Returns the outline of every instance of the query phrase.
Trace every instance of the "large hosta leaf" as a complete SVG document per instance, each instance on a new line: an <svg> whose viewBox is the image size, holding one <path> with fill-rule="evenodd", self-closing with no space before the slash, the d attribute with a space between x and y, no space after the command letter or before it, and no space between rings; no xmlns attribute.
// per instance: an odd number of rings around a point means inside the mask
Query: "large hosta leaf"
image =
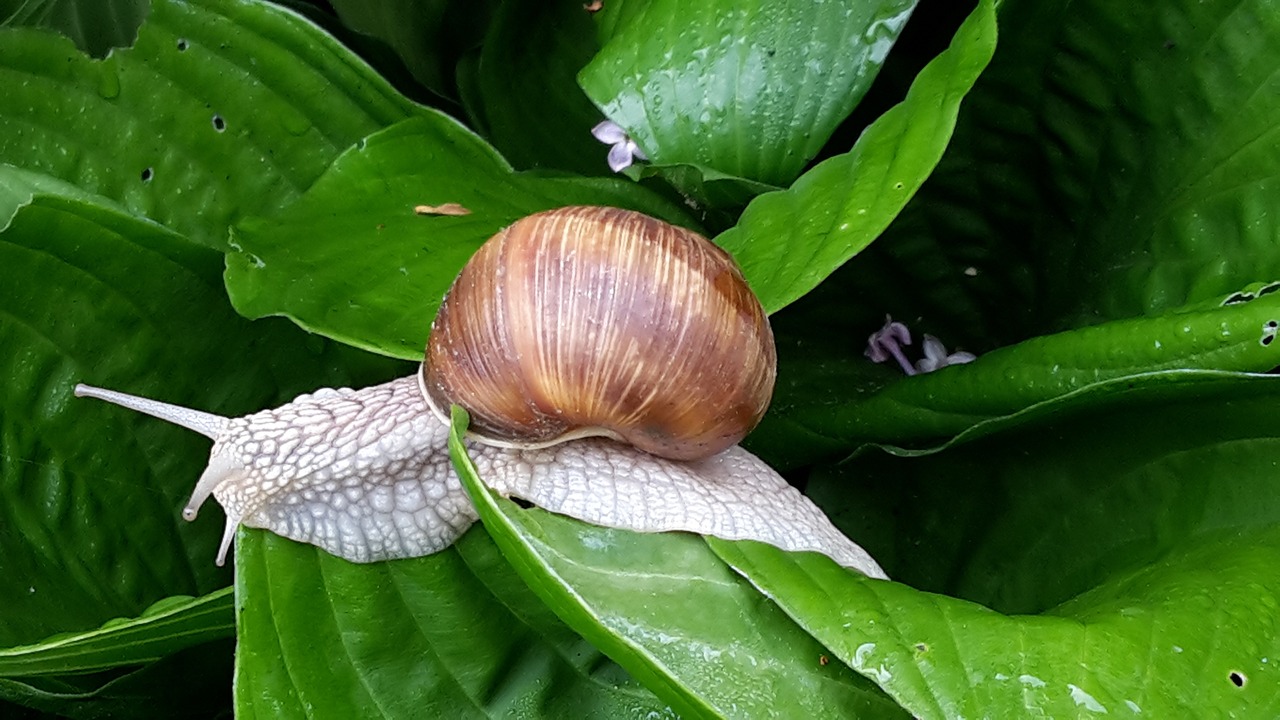
<svg viewBox="0 0 1280 720"><path fill-rule="evenodd" d="M812 559L789 558L764 547L714 545L839 656L879 683L919 717L1018 716L1033 708L1050 717L1087 716L1089 712L1150 717L1270 717L1280 706L1274 657L1280 650L1280 577L1273 569L1280 556L1280 501L1273 459L1280 448L1280 426L1272 409L1280 395L1280 377L1204 374L1194 383L1145 385L1090 403L1032 416L979 440L925 456L902 458L867 452L841 469L816 474L809 488L840 524L859 530L859 539L904 586L866 581Z"/></svg>
<svg viewBox="0 0 1280 720"><path fill-rule="evenodd" d="M477 527L452 549L419 559L356 566L318 550L259 531L242 530L237 545L237 584L241 608L235 691L238 715L245 717L303 717L316 707L333 716L358 717L670 717L664 705L578 636L563 627L516 578L486 535Z"/></svg>
<svg viewBox="0 0 1280 720"><path fill-rule="evenodd" d="M1064 601L1119 571L1153 562L1191 536L1222 529L1276 524L1280 509L1269 460L1280 435L1268 409L1280 393L1280 377L1195 372L1182 382L1142 383L1113 392L1081 394L1082 403L1064 401L979 432L972 442L901 458L868 451L835 472L817 472L809 489L840 525L859 529L868 548L884 561L891 576L926 589L953 594L1009 612L1036 612ZM886 485L875 478L897 477L901 481Z"/></svg>
<svg viewBox="0 0 1280 720"><path fill-rule="evenodd" d="M789 190L761 195L748 206L737 225L715 239L735 256L768 311L773 312L801 297L880 235L930 174L947 146L961 103L993 55L996 39L995 2L984 0L959 29L949 48L924 68L912 84L905 100L871 124L849 152L826 160L799 178Z"/></svg>
<svg viewBox="0 0 1280 720"><path fill-rule="evenodd" d="M270 212L289 203L311 184L339 153L369 133L414 114L429 112L408 102L347 50L302 18L269 3L246 0L203 0L194 3L156 0L134 46L97 61L77 50L69 40L45 31L18 27L0 31L0 161L37 170L116 200L134 212L158 221L212 247L225 248L227 226L245 214Z"/></svg>
<svg viewBox="0 0 1280 720"><path fill-rule="evenodd" d="M902 585L852 576L812 557L787 557L766 546L719 547L721 553L843 661L880 685L917 718L1022 717L1032 714L1047 717L1273 717L1280 709L1273 659L1280 650L1276 608L1280 595L1272 568L1280 561L1280 530L1273 529L1203 541L1146 569L1124 575L1042 616L1007 616L966 601L924 593Z"/></svg>
<svg viewBox="0 0 1280 720"><path fill-rule="evenodd" d="M208 445L192 434L89 401L72 399L71 388L79 380L136 391L228 414L257 409L322 384L362 384L401 369L318 341L279 321L251 325L233 313L221 288L222 255L193 245L156 224L131 217L109 204L31 174L0 166L0 184L8 222L0 234L0 343L4 348L0 418L0 603L0 646L35 643L55 633L95 628L110 618L136 616L152 603L174 594L201 595L226 584L228 578L210 563L219 535L216 517L188 525L178 513L203 465Z"/></svg>
<svg viewBox="0 0 1280 720"><path fill-rule="evenodd" d="M569 626L599 647L685 717L901 717L900 710L864 683L828 663L823 650L718 561L699 537L681 533L643 534L597 527L535 509L525 510L493 494L481 482L462 445L460 425L456 419L449 445L454 463L490 535L523 579ZM660 571L653 563L661 557Z"/></svg>
<svg viewBox="0 0 1280 720"><path fill-rule="evenodd" d="M440 300L468 257L497 230L532 212L565 205L590 204L626 207L688 223L681 211L634 184L612 179L562 178L515 173L487 144L453 121L436 115L410 120L373 135L343 156L298 202L272 219L247 222L234 235L239 252L228 256L227 285L238 310L251 317L283 313L305 327L352 344L399 357L420 359L432 319ZM462 210L414 212L419 205L437 207L453 204Z"/></svg>
<svg viewBox="0 0 1280 720"><path fill-rule="evenodd" d="M600 53L579 74L581 86L609 119L628 129L649 156L660 164L692 163L728 174L774 184L788 184L824 144L838 123L848 114L867 89L916 3L911 0L886 0L854 4L789 1L748 5L722 0L692 4L675 0L654 0L650 2L606 2L599 13L606 41Z"/></svg>

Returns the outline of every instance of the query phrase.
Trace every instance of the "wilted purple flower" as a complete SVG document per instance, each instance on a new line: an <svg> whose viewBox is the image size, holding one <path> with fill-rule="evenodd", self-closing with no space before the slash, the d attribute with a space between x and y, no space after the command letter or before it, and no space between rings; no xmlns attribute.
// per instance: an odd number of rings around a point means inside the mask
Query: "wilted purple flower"
<svg viewBox="0 0 1280 720"><path fill-rule="evenodd" d="M903 345L910 345L912 341L908 328L902 322L894 322L890 316L886 315L885 325L878 331L869 336L865 355L874 362L879 363L886 362L891 356L898 362L904 373L911 375L916 374L916 370L906 358L901 349Z"/></svg>
<svg viewBox="0 0 1280 720"><path fill-rule="evenodd" d="M977 358L974 354L962 351L948 354L942 342L932 335L925 334L922 345L925 357L917 362L915 366L920 373L927 373L951 365L969 363Z"/></svg>
<svg viewBox="0 0 1280 720"><path fill-rule="evenodd" d="M629 136L623 128L609 120L605 120L596 125L591 132L596 139L612 146L608 154L608 165L615 172L620 172L631 165L634 160L644 160L648 159L635 142Z"/></svg>

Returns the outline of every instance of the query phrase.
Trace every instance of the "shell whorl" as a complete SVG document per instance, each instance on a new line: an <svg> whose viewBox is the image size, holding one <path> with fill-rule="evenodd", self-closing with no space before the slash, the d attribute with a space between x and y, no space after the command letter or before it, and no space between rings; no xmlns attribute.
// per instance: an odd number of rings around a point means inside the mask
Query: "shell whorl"
<svg viewBox="0 0 1280 720"><path fill-rule="evenodd" d="M773 339L765 313L730 256L700 235L635 212L605 207L568 207L529 216L504 229L487 242L464 268L442 304L433 326L422 371L423 390L429 404L444 416L453 402L472 413L472 432L478 441L518 447L537 447L577 437L600 435L622 440L658 456L683 460L710 456L738 442L758 423L771 398L777 365Z"/></svg>

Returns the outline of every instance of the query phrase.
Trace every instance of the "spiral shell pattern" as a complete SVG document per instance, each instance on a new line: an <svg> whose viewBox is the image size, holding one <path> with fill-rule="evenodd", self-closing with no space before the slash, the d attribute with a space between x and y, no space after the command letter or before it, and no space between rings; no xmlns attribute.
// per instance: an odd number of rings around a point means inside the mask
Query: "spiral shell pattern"
<svg viewBox="0 0 1280 720"><path fill-rule="evenodd" d="M610 436L658 456L679 460L709 457L737 443L757 424L769 405L776 374L776 350L766 314L730 256L701 235L636 212L604 207L564 207L523 218L491 238L465 266L443 302L433 325L420 377L427 402L443 419L454 402L470 411L474 439L496 445L531 448L587 436Z"/></svg>

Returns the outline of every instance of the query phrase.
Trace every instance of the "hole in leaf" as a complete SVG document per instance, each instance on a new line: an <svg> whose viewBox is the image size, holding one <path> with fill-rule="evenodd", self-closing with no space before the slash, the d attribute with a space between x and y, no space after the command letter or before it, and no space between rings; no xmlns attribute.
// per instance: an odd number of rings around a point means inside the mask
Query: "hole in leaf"
<svg viewBox="0 0 1280 720"><path fill-rule="evenodd" d="M927 644L922 642L923 643L917 643L914 647L917 652L922 653L926 652L930 649Z"/></svg>
<svg viewBox="0 0 1280 720"><path fill-rule="evenodd" d="M1280 282L1276 282L1267 285L1260 289L1257 294L1260 297L1273 293L1280 290Z"/></svg>
<svg viewBox="0 0 1280 720"><path fill-rule="evenodd" d="M188 49L188 41L184 38L179 38L176 44L177 50L182 53Z"/></svg>
<svg viewBox="0 0 1280 720"><path fill-rule="evenodd" d="M1243 303L1248 301L1254 299L1254 295L1251 293L1247 293L1237 292L1225 299L1222 304L1223 306Z"/></svg>
<svg viewBox="0 0 1280 720"><path fill-rule="evenodd" d="M218 132L223 132L226 128L226 124L224 119L220 115L216 114L212 117L212 122L214 129Z"/></svg>
<svg viewBox="0 0 1280 720"><path fill-rule="evenodd" d="M1270 320L1263 324L1262 333L1260 340L1261 345L1266 346L1270 345L1276 337L1278 329L1280 329L1280 322L1274 320Z"/></svg>
<svg viewBox="0 0 1280 720"><path fill-rule="evenodd" d="M141 181L145 183L150 182L153 176L153 172L152 168L148 167L143 170L140 175Z"/></svg>
<svg viewBox="0 0 1280 720"><path fill-rule="evenodd" d="M1239 688L1243 688L1247 680L1247 679L1243 673L1234 670L1229 673L1229 678L1234 685Z"/></svg>

